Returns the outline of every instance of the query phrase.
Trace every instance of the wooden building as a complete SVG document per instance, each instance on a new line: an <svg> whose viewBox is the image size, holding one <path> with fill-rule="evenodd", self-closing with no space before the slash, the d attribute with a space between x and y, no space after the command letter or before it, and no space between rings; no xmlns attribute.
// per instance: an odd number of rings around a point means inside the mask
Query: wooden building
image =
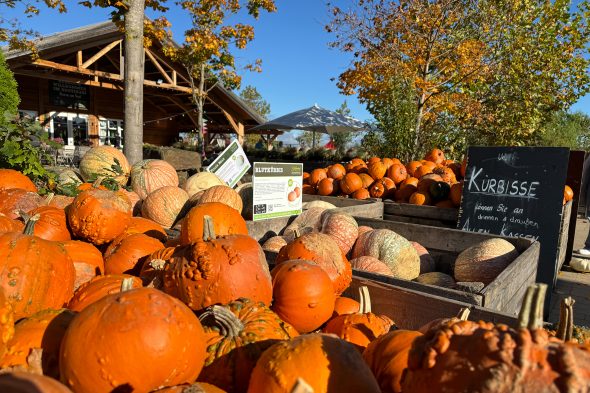
<svg viewBox="0 0 590 393"><path fill-rule="evenodd" d="M108 21L46 36L36 41L40 57L34 61L26 51L10 51L6 53L6 59L16 78L21 99L20 110L31 117L38 118L52 138L62 138L66 145L97 145L108 144L120 147L123 141L124 125L123 65L125 60L124 45L124 35L112 22ZM191 89L186 70L181 64L172 61L163 54L161 42L154 42L151 48L145 50L144 113L144 142L164 146L174 143L182 133L191 132L197 130L197 111L191 100ZM208 140L216 134L235 133L240 141L248 128L263 123L264 119L235 94L218 83L209 93L204 110Z"/></svg>

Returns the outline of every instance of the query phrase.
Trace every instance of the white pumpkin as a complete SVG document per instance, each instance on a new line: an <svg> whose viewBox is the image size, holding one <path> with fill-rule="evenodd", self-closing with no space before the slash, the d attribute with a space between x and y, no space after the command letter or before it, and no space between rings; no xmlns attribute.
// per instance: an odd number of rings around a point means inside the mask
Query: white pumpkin
<svg viewBox="0 0 590 393"><path fill-rule="evenodd" d="M573 257L569 264L570 267L576 271L584 273L590 273L590 259L574 258Z"/></svg>
<svg viewBox="0 0 590 393"><path fill-rule="evenodd" d="M184 190L188 193L190 197L200 192L208 189L213 186L218 185L228 185L216 175L210 172L199 172L192 176L187 179L184 185Z"/></svg>

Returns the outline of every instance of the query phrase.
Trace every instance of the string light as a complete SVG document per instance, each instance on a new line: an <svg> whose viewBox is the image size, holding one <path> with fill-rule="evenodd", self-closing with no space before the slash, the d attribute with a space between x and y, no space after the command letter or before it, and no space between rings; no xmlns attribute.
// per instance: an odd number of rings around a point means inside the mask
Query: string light
<svg viewBox="0 0 590 393"><path fill-rule="evenodd" d="M180 116L184 117L187 113L198 111L198 108L194 108L171 116L170 115L157 119L147 121L143 122L144 126L148 124L155 123L159 123L159 121L164 120L172 120L172 119Z"/></svg>

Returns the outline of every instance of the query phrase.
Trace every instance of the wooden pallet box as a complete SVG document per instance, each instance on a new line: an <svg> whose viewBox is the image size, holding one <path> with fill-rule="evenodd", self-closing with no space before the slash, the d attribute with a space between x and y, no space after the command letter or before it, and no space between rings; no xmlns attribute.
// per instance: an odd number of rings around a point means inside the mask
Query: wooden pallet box
<svg viewBox="0 0 590 393"><path fill-rule="evenodd" d="M417 205L406 203L399 203L391 201L384 201L384 219L392 221L434 226L440 227L453 228L457 227L458 216L459 208L443 208L425 205Z"/></svg>
<svg viewBox="0 0 590 393"><path fill-rule="evenodd" d="M319 200L327 202L332 204L344 212L354 216L371 218L382 219L384 212L384 204L380 199L372 198L364 200L360 200L349 198L303 194L303 203Z"/></svg>

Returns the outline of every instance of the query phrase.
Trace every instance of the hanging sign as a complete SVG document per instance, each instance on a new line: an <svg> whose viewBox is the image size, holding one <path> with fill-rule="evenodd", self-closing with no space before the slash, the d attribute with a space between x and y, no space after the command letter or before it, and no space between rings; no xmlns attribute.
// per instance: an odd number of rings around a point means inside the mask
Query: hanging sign
<svg viewBox="0 0 590 393"><path fill-rule="evenodd" d="M244 175L249 170L251 166L244 151L238 141L234 140L226 149L222 151L216 159L208 166L206 170L213 173L228 184L228 186L233 188Z"/></svg>
<svg viewBox="0 0 590 393"><path fill-rule="evenodd" d="M303 163L279 163L255 162L252 184L253 184L253 221L286 216L299 215L302 211L302 199Z"/></svg>
<svg viewBox="0 0 590 393"><path fill-rule="evenodd" d="M80 84L66 82L53 80L49 80L49 98L52 105L73 109L84 110L88 110L90 99L88 86Z"/></svg>

